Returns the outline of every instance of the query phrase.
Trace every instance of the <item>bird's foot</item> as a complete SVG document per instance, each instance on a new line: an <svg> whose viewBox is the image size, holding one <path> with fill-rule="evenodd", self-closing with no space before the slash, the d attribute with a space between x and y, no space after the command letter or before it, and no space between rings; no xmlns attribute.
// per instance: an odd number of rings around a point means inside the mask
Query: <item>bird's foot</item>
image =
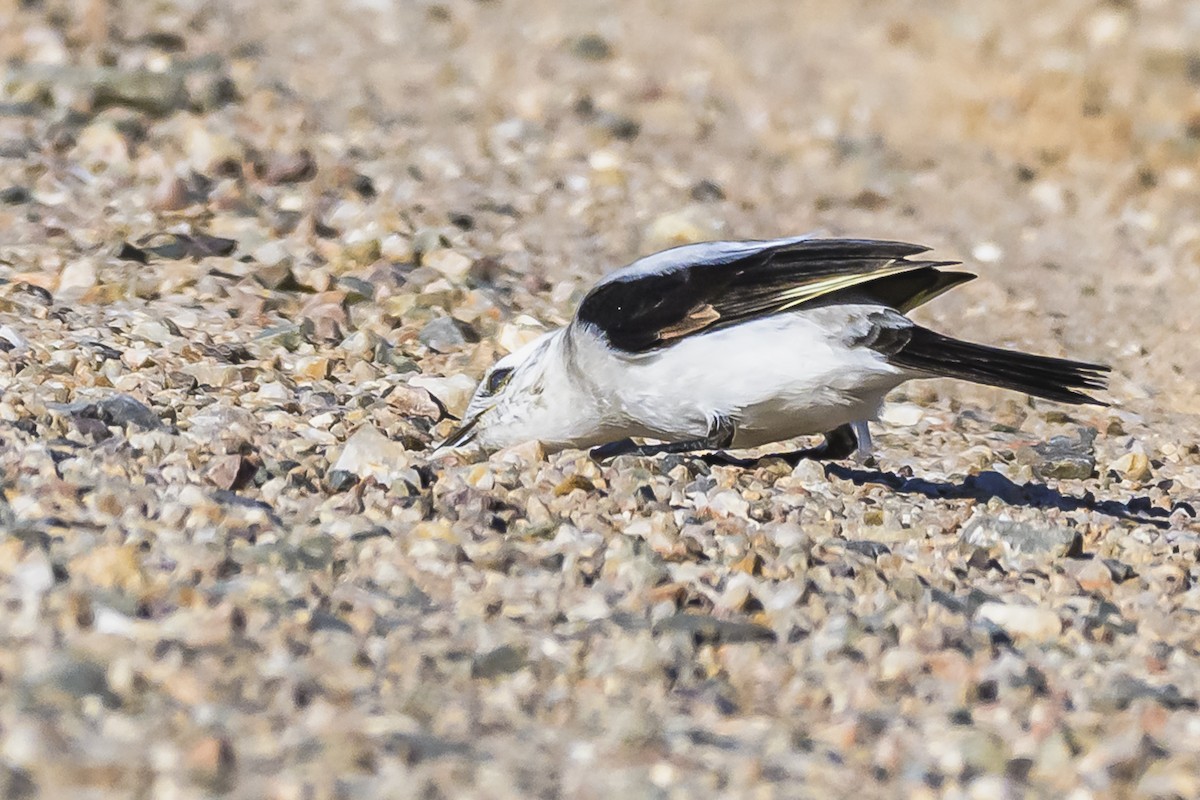
<svg viewBox="0 0 1200 800"><path fill-rule="evenodd" d="M601 461L623 455L651 456L674 453L679 454L718 449L729 446L734 436L734 428L732 422L722 416L715 421L707 435L697 439L657 444L638 445L629 438L596 447L589 452L593 459Z"/></svg>

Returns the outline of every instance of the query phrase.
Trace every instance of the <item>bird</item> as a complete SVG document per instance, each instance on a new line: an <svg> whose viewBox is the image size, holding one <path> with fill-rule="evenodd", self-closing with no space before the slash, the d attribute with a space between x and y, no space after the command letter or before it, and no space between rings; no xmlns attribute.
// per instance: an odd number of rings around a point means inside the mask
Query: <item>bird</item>
<svg viewBox="0 0 1200 800"><path fill-rule="evenodd" d="M437 449L476 446L491 451L537 439L548 454L567 448L589 449L598 461L622 455L649 456L671 453L708 453L721 458L725 450L755 448L808 435L824 435L819 445L794 451L794 459L839 460L871 457L870 421L877 420L886 394L912 378L953 378L1008 389L1060 403L1108 405L1089 393L1107 388L1108 366L973 343L939 333L910 320L908 313L943 293L977 277L954 261L926 260L927 247L895 241L797 236L775 239L692 243L649 255L603 277L585 294L568 325L547 333L498 360L480 382L458 427Z"/></svg>

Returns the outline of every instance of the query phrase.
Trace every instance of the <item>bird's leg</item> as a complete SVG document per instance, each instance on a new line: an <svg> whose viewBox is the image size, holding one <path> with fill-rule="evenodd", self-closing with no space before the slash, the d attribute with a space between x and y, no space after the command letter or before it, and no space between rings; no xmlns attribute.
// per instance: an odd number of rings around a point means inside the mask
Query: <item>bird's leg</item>
<svg viewBox="0 0 1200 800"><path fill-rule="evenodd" d="M694 452L700 450L714 450L728 447L734 437L734 425L727 417L718 417L706 436L697 439L649 445L636 445L630 438L599 446L590 450L590 456L597 460L604 460L621 455L653 456L662 454Z"/></svg>
<svg viewBox="0 0 1200 800"><path fill-rule="evenodd" d="M780 455L786 462L794 466L802 460L830 461L846 459L854 454L859 444L855 429L859 423L842 425L824 434L825 440L820 444L811 448L807 448Z"/></svg>
<svg viewBox="0 0 1200 800"><path fill-rule="evenodd" d="M829 461L842 460L853 455L864 462L870 458L870 437L864 421L843 425L825 434L825 441L816 446L785 453L772 454L756 458L737 458L724 453L707 454L702 457L705 462L712 465L752 468L769 458L780 458L794 468L801 460ZM861 429L863 438L858 438Z"/></svg>
<svg viewBox="0 0 1200 800"><path fill-rule="evenodd" d="M861 465L874 465L873 445L868 423L865 419L851 424L857 442L857 446L855 454L855 460Z"/></svg>

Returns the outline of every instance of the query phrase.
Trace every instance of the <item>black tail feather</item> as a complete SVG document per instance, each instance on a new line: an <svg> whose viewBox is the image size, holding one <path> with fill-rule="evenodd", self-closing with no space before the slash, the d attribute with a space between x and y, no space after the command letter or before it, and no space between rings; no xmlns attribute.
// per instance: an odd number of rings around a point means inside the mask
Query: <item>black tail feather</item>
<svg viewBox="0 0 1200 800"><path fill-rule="evenodd" d="M1108 366L1037 355L961 341L915 325L906 345L890 357L891 363L938 377L951 377L1024 392L1037 397L1065 403L1109 405L1085 393L1089 390L1104 390L1107 386Z"/></svg>

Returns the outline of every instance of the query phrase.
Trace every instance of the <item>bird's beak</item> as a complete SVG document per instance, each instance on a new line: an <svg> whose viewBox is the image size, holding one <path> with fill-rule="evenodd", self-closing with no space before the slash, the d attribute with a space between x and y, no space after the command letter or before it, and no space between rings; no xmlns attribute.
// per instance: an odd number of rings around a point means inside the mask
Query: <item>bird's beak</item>
<svg viewBox="0 0 1200 800"><path fill-rule="evenodd" d="M445 440L434 448L435 453L446 448L451 448L461 446L469 443L473 439L475 434L474 429L483 415L483 412L462 423L446 440Z"/></svg>

